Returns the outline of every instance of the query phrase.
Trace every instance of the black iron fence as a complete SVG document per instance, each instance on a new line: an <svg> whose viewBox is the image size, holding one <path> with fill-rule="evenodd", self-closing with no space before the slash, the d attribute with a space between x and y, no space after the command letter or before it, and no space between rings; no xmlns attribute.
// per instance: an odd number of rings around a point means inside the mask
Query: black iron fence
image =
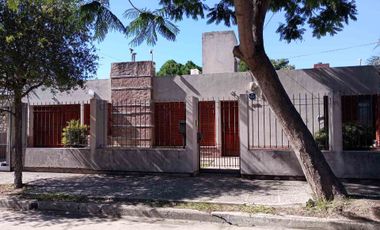
<svg viewBox="0 0 380 230"><path fill-rule="evenodd" d="M108 137L108 146L113 147L128 147L145 148L158 147L179 148L183 148L185 145L186 119L186 111L184 102L143 101L137 100L129 101L113 102L110 106L110 116L109 123L110 129Z"/></svg>
<svg viewBox="0 0 380 230"><path fill-rule="evenodd" d="M290 147L290 145L281 125L272 111L267 101L259 97L254 100L249 100L249 145L251 149L259 148L278 149L286 149ZM328 149L328 99L327 95L301 94L291 95L290 98L298 112L301 116L306 125L314 136L321 149Z"/></svg>
<svg viewBox="0 0 380 230"><path fill-rule="evenodd" d="M240 170L240 151L239 128L239 115L238 102L236 98L232 98L230 99L216 99L200 101L198 105L198 119L199 123L198 130L200 138L199 145L200 143L200 170Z"/></svg>
<svg viewBox="0 0 380 230"><path fill-rule="evenodd" d="M90 102L66 102L68 103L53 104L47 103L30 105L32 108L32 120L29 120L29 126L32 126L33 138L29 139L28 143L30 147L62 147L65 145L76 147L83 147L88 145L88 132L90 124ZM87 128L80 126L85 124ZM65 133L65 128L68 128ZM84 128L88 131L83 131Z"/></svg>
<svg viewBox="0 0 380 230"><path fill-rule="evenodd" d="M344 150L363 150L376 149L380 147L380 95L348 95L345 93L341 93L342 117L342 125L343 147Z"/></svg>

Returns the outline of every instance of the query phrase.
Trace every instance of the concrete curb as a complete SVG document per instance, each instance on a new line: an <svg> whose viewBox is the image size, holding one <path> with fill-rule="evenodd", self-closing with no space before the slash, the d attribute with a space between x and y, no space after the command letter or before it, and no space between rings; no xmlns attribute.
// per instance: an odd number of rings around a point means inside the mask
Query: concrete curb
<svg viewBox="0 0 380 230"><path fill-rule="evenodd" d="M252 214L237 212L214 212L210 213L187 209L169 208L156 208L143 205L102 204L90 203L60 202L28 200L19 200L15 198L0 199L0 209L6 209L21 210L25 211L29 210L46 211L61 212L73 214L95 216L118 217L128 216L167 219L189 220L196 221L220 223L226 223L233 225L245 227L258 226L270 226L279 227L312 229L357 230L373 230L380 229L380 224L376 223L358 222L336 219L326 219L311 217L289 216L284 216L264 214Z"/></svg>

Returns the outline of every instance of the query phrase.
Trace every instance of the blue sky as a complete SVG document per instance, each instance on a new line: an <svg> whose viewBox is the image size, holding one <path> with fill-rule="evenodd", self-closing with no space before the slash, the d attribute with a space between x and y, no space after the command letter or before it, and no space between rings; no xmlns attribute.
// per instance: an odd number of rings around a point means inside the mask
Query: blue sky
<svg viewBox="0 0 380 230"><path fill-rule="evenodd" d="M267 24L264 31L266 51L270 58L289 58L290 63L296 66L296 68L311 68L313 64L319 62L330 63L331 66L347 66L358 65L361 58L363 63L372 55L380 55L380 47L375 49L375 45L366 45L380 40L380 29L379 25L380 9L380 1L376 0L357 0L358 14L358 21L350 21L350 24L345 27L343 31L332 37L328 36L318 39L312 37L310 31L307 32L302 41L295 41L289 44L284 41L279 41L279 35L275 32L279 23L283 20L283 16L280 12L272 16L272 12L267 14ZM150 50L153 50L157 71L166 60L172 59L183 63L190 59L199 65L202 65L202 51L201 37L203 32L226 30L236 30L236 26L228 28L223 25L207 25L206 20L200 20L196 21L187 19L177 24L181 30L175 42L166 41L165 39L160 37L158 43L153 48L144 44L138 47L133 47L137 55L137 60L151 60ZM113 32L108 34L105 40L96 44L98 50L99 60L99 66L97 78L109 78L110 66L112 62L130 61L129 43L130 39L117 32ZM122 17L123 12L130 7L128 1L124 0L110 0L111 8L115 14L122 18L125 23L129 22ZM156 8L158 0L134 0L136 6L143 8ZM208 0L210 6L219 0Z"/></svg>

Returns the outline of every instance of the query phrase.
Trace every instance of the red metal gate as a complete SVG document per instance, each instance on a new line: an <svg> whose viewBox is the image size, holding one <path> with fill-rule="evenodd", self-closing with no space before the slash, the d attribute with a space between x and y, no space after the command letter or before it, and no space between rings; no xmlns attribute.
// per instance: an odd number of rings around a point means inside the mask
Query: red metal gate
<svg viewBox="0 0 380 230"><path fill-rule="evenodd" d="M201 138L200 145L201 147L208 146L215 146L216 144L216 137L215 116L215 102L213 101L200 101L199 104L198 108L199 114L199 133L200 131L202 137Z"/></svg>
<svg viewBox="0 0 380 230"><path fill-rule="evenodd" d="M66 126L68 121L73 120L80 120L80 104L76 105L62 105L40 106L33 106L34 111L33 134L33 145L36 147L61 147L62 145L61 141L63 128ZM85 114L85 118L90 115ZM87 121L89 122L89 119L85 119Z"/></svg>
<svg viewBox="0 0 380 230"><path fill-rule="evenodd" d="M238 110L238 103L235 101L222 101L219 112L214 101L201 101L198 105L199 133L201 137L200 146L200 169L205 171L214 170L230 171L231 170L235 171L240 169L239 148ZM216 119L217 116L221 119Z"/></svg>
<svg viewBox="0 0 380 230"><path fill-rule="evenodd" d="M240 150L239 129L238 106L238 101L222 101L221 103L222 135L222 156L234 156L238 157L240 154Z"/></svg>

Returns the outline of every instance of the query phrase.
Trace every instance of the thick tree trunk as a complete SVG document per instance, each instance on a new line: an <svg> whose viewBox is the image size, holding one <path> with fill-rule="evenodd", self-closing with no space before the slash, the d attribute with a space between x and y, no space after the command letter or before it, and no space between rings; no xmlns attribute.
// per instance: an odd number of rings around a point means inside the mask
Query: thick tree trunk
<svg viewBox="0 0 380 230"><path fill-rule="evenodd" d="M21 96L17 95L15 96L14 105L14 110L15 108L14 115L15 119L14 124L15 139L14 148L14 184L15 188L22 188L23 185L22 181L23 161L23 156L22 135L22 105Z"/></svg>
<svg viewBox="0 0 380 230"><path fill-rule="evenodd" d="M234 51L235 55L247 63L262 91L265 97L283 128L296 155L301 165L302 169L309 184L317 199L331 200L338 196L342 196L346 195L346 191L340 182L335 176L318 147L312 135L294 106L282 85L276 72L265 52L263 40L263 26L266 12L269 4L269 0L235 0L236 13L238 25L240 44Z"/></svg>

